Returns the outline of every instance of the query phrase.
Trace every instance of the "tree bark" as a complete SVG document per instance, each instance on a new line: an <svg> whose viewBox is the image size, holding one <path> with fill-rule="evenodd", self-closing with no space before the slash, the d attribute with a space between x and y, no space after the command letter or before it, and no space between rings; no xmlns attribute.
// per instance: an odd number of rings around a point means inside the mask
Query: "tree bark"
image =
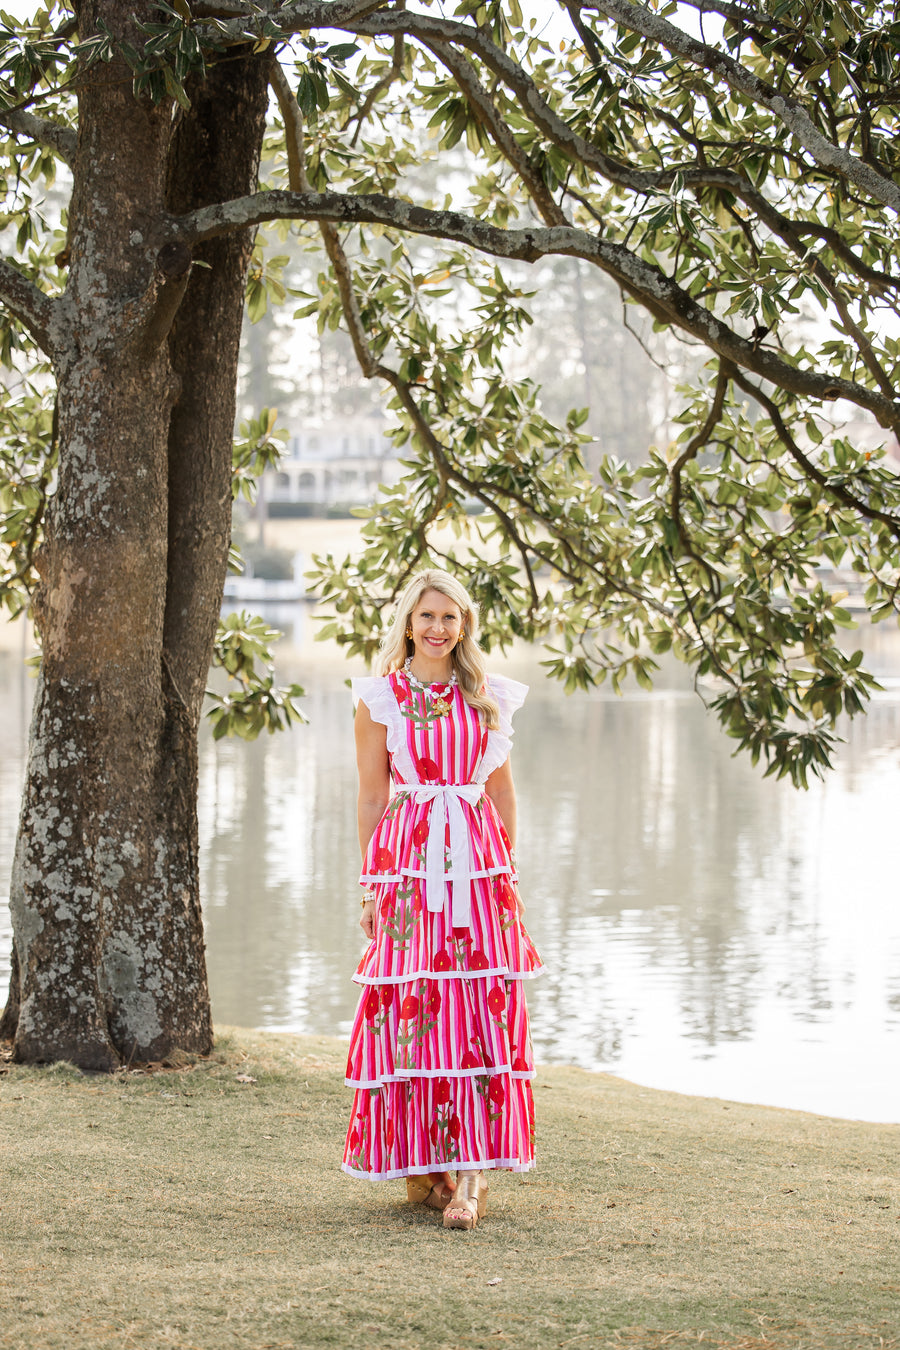
<svg viewBox="0 0 900 1350"><path fill-rule="evenodd" d="M212 1045L199 892L196 812L197 730L222 591L229 539L231 447L238 341L252 230L200 246L212 269L190 269L190 254L158 249L166 214L254 189L264 124L268 59L244 56L215 67L178 125L169 106L136 102L128 73L114 62L94 69L81 94L70 229L71 273L54 344L60 411L60 477L39 566L42 582L36 608L44 646L31 732L28 769L10 893L16 959L3 1030L15 1033L15 1057L31 1063L67 1059L85 1068L111 1069L124 1060L160 1059L178 1048L201 1053ZM87 0L78 12L82 40L103 20L114 34L138 45L130 0Z"/></svg>

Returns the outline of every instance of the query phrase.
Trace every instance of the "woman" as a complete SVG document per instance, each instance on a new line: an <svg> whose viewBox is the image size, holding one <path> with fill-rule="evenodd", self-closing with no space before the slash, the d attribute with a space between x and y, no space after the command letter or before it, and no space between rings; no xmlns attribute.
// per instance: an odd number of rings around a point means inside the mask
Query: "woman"
<svg viewBox="0 0 900 1350"><path fill-rule="evenodd" d="M353 680L359 783L358 815L364 892L361 925L370 943L354 978L364 987L351 1036L346 1083L356 1088L343 1165L349 1174L371 1179L406 1177L408 1198L442 1210L444 1227L473 1229L485 1211L486 1169L526 1170L533 1166L533 1059L521 981L540 972L540 960L520 920L514 853L516 806L509 758L512 714L523 702L527 687L511 679L485 676L483 655L477 644L477 612L465 589L445 571L427 570L412 578L402 594L382 648L380 676Z"/></svg>

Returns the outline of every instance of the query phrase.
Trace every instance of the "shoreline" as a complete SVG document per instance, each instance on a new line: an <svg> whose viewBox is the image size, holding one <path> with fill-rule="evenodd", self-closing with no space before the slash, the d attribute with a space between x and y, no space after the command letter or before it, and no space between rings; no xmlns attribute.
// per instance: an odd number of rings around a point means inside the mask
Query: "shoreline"
<svg viewBox="0 0 900 1350"><path fill-rule="evenodd" d="M487 1216L470 1235L442 1230L439 1213L406 1202L402 1183L358 1182L338 1170L351 1094L343 1085L339 1039L221 1029L211 1058L106 1076L84 1075L65 1065L37 1069L0 1063L0 1105L5 1172L0 1222L0 1345L23 1350L314 1350L326 1349L487 1350L505 1343L531 1350L709 1345L724 1350L900 1350L896 1322L899 1126L860 1124L768 1107L754 1107L643 1088L609 1074L545 1065L535 1086L539 1156L535 1172L491 1174Z"/></svg>
<svg viewBox="0 0 900 1350"><path fill-rule="evenodd" d="M564 1070L594 1075L601 1079L613 1079L630 1088L672 1095L690 1101L716 1103L726 1106L736 1106L791 1113L829 1121L889 1128L900 1127L900 1120L855 1116L723 1094L698 1092L656 1084L642 1077L632 1077L613 1068L594 1068L581 1065L574 1061L561 1059L535 1062L535 1083L545 1071ZM350 1039L340 1035L326 1036L305 1032L292 1027L268 1027L259 1025L241 1030L246 1034L261 1036L295 1036L301 1039L313 1039L323 1044L331 1043L334 1055L346 1054Z"/></svg>

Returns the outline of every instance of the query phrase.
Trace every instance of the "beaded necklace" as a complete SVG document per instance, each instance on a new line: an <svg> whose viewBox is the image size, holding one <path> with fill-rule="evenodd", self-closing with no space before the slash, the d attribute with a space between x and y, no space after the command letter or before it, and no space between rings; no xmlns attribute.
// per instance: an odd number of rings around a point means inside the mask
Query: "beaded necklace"
<svg viewBox="0 0 900 1350"><path fill-rule="evenodd" d="M411 686L423 694L426 702L426 714L437 717L444 716L451 714L451 704L448 700L452 695L452 690L457 684L456 670L452 671L449 681L426 683L418 679L411 671L412 656L406 658L403 667L404 672ZM433 693L436 688L439 692Z"/></svg>

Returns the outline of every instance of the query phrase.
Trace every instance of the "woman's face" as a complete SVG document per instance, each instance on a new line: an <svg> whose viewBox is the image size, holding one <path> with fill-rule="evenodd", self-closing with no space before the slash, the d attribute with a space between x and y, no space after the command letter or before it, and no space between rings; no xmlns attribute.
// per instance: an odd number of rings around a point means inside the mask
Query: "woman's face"
<svg viewBox="0 0 900 1350"><path fill-rule="evenodd" d="M438 660L449 656L459 640L463 627L463 615L458 605L436 589L427 589L411 613L409 622L413 635L412 639L417 654L430 660Z"/></svg>

